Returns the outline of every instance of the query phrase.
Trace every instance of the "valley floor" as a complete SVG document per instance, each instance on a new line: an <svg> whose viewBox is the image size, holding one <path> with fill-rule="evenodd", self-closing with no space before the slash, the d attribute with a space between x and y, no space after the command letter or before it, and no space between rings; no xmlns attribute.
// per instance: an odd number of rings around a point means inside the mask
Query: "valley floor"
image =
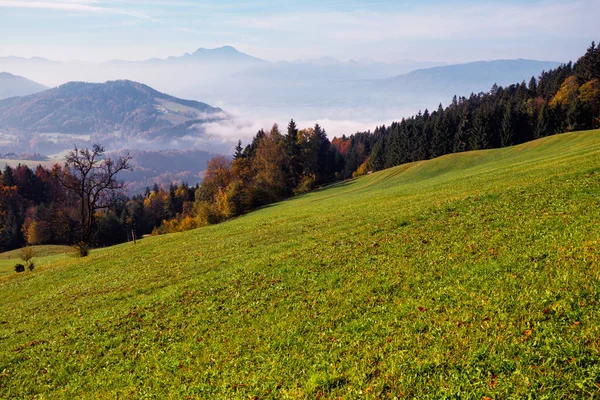
<svg viewBox="0 0 600 400"><path fill-rule="evenodd" d="M93 253L88 259L61 258L32 272L0 278L0 398L411 398L587 398L600 395L600 130L558 135L511 148L453 155L397 167L274 205L229 222L184 233L150 238Z"/></svg>

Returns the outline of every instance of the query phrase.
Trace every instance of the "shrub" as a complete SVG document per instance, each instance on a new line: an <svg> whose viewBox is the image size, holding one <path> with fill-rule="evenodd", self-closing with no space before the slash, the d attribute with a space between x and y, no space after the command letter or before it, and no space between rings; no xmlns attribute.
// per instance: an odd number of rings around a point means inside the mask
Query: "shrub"
<svg viewBox="0 0 600 400"><path fill-rule="evenodd" d="M202 201L197 203L196 208L198 222L200 226L215 224L221 222L218 212L213 204L209 202L204 202Z"/></svg>
<svg viewBox="0 0 600 400"><path fill-rule="evenodd" d="M30 271L33 271L34 267L34 264L32 260L35 255L35 253L32 247L27 246L22 249L20 255L21 260L23 260Z"/></svg>
<svg viewBox="0 0 600 400"><path fill-rule="evenodd" d="M310 192L314 187L316 180L316 179L315 175L304 175L301 180L298 186L295 190L295 194L301 194Z"/></svg>
<svg viewBox="0 0 600 400"><path fill-rule="evenodd" d="M84 242L79 242L74 246L75 250L75 255L79 257L86 257L89 255L90 249L88 244Z"/></svg>

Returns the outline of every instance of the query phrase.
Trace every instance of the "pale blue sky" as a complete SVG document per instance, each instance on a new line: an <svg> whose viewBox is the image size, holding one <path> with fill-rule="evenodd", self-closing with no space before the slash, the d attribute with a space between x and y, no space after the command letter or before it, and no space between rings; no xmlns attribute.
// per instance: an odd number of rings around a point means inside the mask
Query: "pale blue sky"
<svg viewBox="0 0 600 400"><path fill-rule="evenodd" d="M600 41L600 30L597 23L600 12L600 0L546 1L527 1L351 0L232 1L152 0L0 0L0 55L39 56L60 60L77 59L89 61L100 61L112 59L138 59L179 55L203 47L233 46L244 52L272 61L331 56L341 59L371 58L382 61L396 61L405 59L455 62L505 58L529 58L564 61L579 57L592 40Z"/></svg>

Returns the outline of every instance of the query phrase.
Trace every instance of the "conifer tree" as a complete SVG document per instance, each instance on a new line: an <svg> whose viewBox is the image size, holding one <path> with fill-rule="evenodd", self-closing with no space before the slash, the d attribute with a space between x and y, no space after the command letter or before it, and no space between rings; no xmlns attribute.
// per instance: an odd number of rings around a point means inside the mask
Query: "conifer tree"
<svg viewBox="0 0 600 400"><path fill-rule="evenodd" d="M549 120L548 112L548 108L544 105L542 109L539 114L537 122L535 126L533 135L535 139L541 138L547 136L548 132L548 118Z"/></svg>
<svg viewBox="0 0 600 400"><path fill-rule="evenodd" d="M514 135L512 123L512 112L511 103L506 103L504 113L502 118L500 135L501 143L501 147L507 147L513 145L513 137Z"/></svg>
<svg viewBox="0 0 600 400"><path fill-rule="evenodd" d="M241 140L238 140L238 142L235 148L234 159L237 160L245 156L243 154L243 149Z"/></svg>
<svg viewBox="0 0 600 400"><path fill-rule="evenodd" d="M382 137L374 146L370 156L368 168L372 171L379 171L385 168L385 141Z"/></svg>
<svg viewBox="0 0 600 400"><path fill-rule="evenodd" d="M537 82L535 77L533 76L532 76L529 82L528 88L529 92L529 94L531 97L535 97L537 94Z"/></svg>
<svg viewBox="0 0 600 400"><path fill-rule="evenodd" d="M3 185L8 187L13 186L16 184L16 183L13 172L13 168L8 165L6 165L4 171L2 175L2 181Z"/></svg>

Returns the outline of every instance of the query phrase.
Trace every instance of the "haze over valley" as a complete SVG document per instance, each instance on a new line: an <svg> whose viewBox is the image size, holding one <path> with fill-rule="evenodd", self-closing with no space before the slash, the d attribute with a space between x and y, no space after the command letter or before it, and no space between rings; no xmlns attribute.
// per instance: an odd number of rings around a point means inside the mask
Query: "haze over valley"
<svg viewBox="0 0 600 400"><path fill-rule="evenodd" d="M465 96L490 89L493 84L504 85L529 79L560 64L554 61L506 60L449 65L438 62L418 62L410 61L389 63L366 60L343 62L330 57L305 60L270 62L243 53L230 46L213 49L201 49L181 56L141 61L116 60L102 63L60 62L39 58L0 57L0 70L21 75L50 87L60 86L47 93L21 100L12 99L0 102L0 130L5 146L15 152L37 152L47 155L58 154L68 144L111 138L107 143L110 148L132 147L151 150L162 149L197 149L222 152L230 150L239 138L248 139L259 129L275 122L282 124L292 117L304 124L323 123L331 137L351 134L358 130L367 130L428 108L435 109L439 103L448 104L454 95ZM95 104L82 104L82 99L96 90L102 92L102 101L121 102L113 81L130 80L120 86L148 86L155 90L154 96L136 100L148 115L131 118L132 109L114 114L103 121L79 120L73 114L80 106L83 113ZM221 109L220 116L211 110L208 114L187 116L190 110L168 108L174 104L158 97L176 96L181 99L191 99ZM17 95L42 91L45 87L15 76L23 87ZM74 81L103 84L105 86L68 83ZM22 121L17 117L26 114L27 118Z"/></svg>

